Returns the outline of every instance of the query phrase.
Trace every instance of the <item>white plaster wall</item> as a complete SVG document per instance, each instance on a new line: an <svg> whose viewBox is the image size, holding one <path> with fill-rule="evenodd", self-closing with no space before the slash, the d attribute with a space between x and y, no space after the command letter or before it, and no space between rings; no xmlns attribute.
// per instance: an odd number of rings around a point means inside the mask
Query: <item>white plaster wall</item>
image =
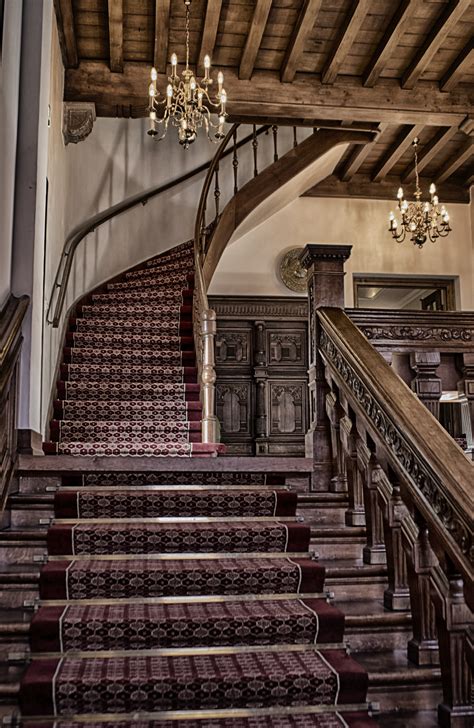
<svg viewBox="0 0 474 728"><path fill-rule="evenodd" d="M11 286L11 269L13 230L14 190L17 135L21 40L22 2L18 0L6 0L4 11L3 44L2 55L0 62L0 249L0 309L8 296Z"/></svg>
<svg viewBox="0 0 474 728"><path fill-rule="evenodd" d="M303 246L308 243L351 244L353 248L351 256L346 265L346 306L353 306L352 274L357 273L459 276L456 305L463 309L474 309L474 294L473 287L474 261L471 223L472 205L448 204L453 230L447 239L426 245L421 251L406 240L402 245L392 241L387 229L388 215L392 206L390 201L299 197L253 230L232 242L225 252L220 262L210 288L210 294L221 295L231 292L235 295L292 295L277 277L277 262L285 251L296 246Z"/></svg>

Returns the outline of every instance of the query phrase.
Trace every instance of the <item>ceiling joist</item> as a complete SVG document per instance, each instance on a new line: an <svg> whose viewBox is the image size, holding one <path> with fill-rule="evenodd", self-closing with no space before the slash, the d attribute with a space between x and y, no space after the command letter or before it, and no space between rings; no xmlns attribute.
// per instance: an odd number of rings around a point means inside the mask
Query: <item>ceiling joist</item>
<svg viewBox="0 0 474 728"><path fill-rule="evenodd" d="M221 12L222 0L208 0L203 29L201 46L198 58L198 76L203 68L204 58L206 54L212 59L216 41L219 21Z"/></svg>
<svg viewBox="0 0 474 728"><path fill-rule="evenodd" d="M253 72L256 59L258 53L272 3L272 0L257 0L249 33L247 37L242 56L239 69L239 79L250 79Z"/></svg>
<svg viewBox="0 0 474 728"><path fill-rule="evenodd" d="M305 192L302 196L307 197L357 198L375 200L373 199L388 200L396 204L396 191L400 184L399 177L391 176L378 183L373 183L368 175L357 174L351 180L341 181L333 174ZM447 182L443 184L442 193L443 203L460 203L469 204L470 198L469 188ZM427 191L432 180L425 178L420 178L420 185L423 190Z"/></svg>
<svg viewBox="0 0 474 728"><path fill-rule="evenodd" d="M469 8L472 0L452 0L440 17L429 34L424 43L410 64L403 76L401 84L404 89L413 89L424 71L438 50L447 36L462 16Z"/></svg>
<svg viewBox="0 0 474 728"><path fill-rule="evenodd" d="M474 68L474 36L455 60L441 80L440 83L440 87L442 91L451 91L462 79L466 73Z"/></svg>
<svg viewBox="0 0 474 728"><path fill-rule="evenodd" d="M374 141L363 146L356 146L352 151L349 157L338 174L340 181L350 181L358 171L369 155L378 140L374 140ZM383 134L388 125L386 124L380 124L380 134Z"/></svg>
<svg viewBox="0 0 474 728"><path fill-rule="evenodd" d="M313 27L322 4L322 0L304 0L289 42L280 71L282 82L286 83L294 80L299 60L304 50L304 46L307 38L312 31Z"/></svg>
<svg viewBox="0 0 474 728"><path fill-rule="evenodd" d="M166 71L168 56L168 41L170 21L170 0L155 0L155 24L154 47L154 65L159 73L165 73Z"/></svg>
<svg viewBox="0 0 474 728"><path fill-rule="evenodd" d="M424 124L418 124L404 130L382 158L372 173L372 182L379 182L385 178L397 162L411 145L415 137L418 137L424 128Z"/></svg>
<svg viewBox="0 0 474 728"><path fill-rule="evenodd" d="M123 73L123 0L108 0L108 14L109 38L110 70L113 72Z"/></svg>
<svg viewBox="0 0 474 728"><path fill-rule="evenodd" d="M470 137L448 161L442 168L436 177L436 182L439 183L443 182L453 175L474 153L474 142Z"/></svg>
<svg viewBox="0 0 474 728"><path fill-rule="evenodd" d="M405 30L406 23L412 12L415 4L415 0L402 0L399 5L390 23L387 28L381 41L365 70L363 77L363 85L369 87L373 87L380 76Z"/></svg>
<svg viewBox="0 0 474 728"><path fill-rule="evenodd" d="M77 68L79 62L76 42L74 20L72 4L72 0L54 0L54 8L57 22L58 34L64 68Z"/></svg>
<svg viewBox="0 0 474 728"><path fill-rule="evenodd" d="M446 128L441 128L427 145L422 148L418 156L418 169L420 173L430 162L434 160L445 146L458 132L457 127L450 127ZM402 181L405 182L409 181L415 178L415 167L413 161L406 169L402 176Z"/></svg>
<svg viewBox="0 0 474 728"><path fill-rule="evenodd" d="M346 18L343 26L321 75L321 81L325 84L332 84L336 79L342 64L360 30L371 4L370 0L355 0Z"/></svg>

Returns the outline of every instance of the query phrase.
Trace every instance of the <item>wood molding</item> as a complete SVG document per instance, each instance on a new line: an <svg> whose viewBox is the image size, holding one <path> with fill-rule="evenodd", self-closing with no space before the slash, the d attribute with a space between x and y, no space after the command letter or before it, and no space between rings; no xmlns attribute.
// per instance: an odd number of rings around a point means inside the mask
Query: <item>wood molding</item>
<svg viewBox="0 0 474 728"><path fill-rule="evenodd" d="M212 309L216 312L218 319L233 320L248 317L255 320L262 318L269 320L277 320L281 317L292 319L307 320L307 297L293 297L267 296L263 297L253 296L209 296L209 302Z"/></svg>
<svg viewBox="0 0 474 728"><path fill-rule="evenodd" d="M425 41L423 45L416 54L403 76L401 83L403 89L413 89L424 71L442 44L445 38L460 19L463 14L468 10L471 4L471 0L452 0L438 19Z"/></svg>
<svg viewBox="0 0 474 728"><path fill-rule="evenodd" d="M108 17L109 39L110 71L113 72L123 73L123 0L108 0Z"/></svg>
<svg viewBox="0 0 474 728"><path fill-rule="evenodd" d="M222 5L222 0L208 0L203 27L202 41L198 57L198 67L197 71L199 76L200 69L203 68L204 57L207 53L212 60L216 40Z"/></svg>
<svg viewBox="0 0 474 728"><path fill-rule="evenodd" d="M285 83L292 82L295 77L298 63L303 52L305 42L312 30L319 12L322 4L322 0L304 0L297 20L287 47L280 71L281 77L281 81Z"/></svg>
<svg viewBox="0 0 474 728"><path fill-rule="evenodd" d="M302 118L340 121L403 124L419 124L445 126L460 125L471 111L474 104L472 90L459 87L452 93L440 92L436 82L419 82L416 94L400 88L396 80L385 79L374 88L363 88L357 79L347 77L330 86L322 84L314 77L303 74L292 83L292 103L284 101L283 87L276 72L255 71L251 81L240 80L235 70L229 67L226 71L226 85L232 88L227 110L231 116L237 115L241 118L259 118L263 116L273 116L297 120ZM139 63L124 63L124 74L112 74L105 62L83 61L77 69L67 68L65 79L65 100L96 102L98 114L116 116L118 108L127 108L130 116L146 115L146 91L149 80L149 67ZM158 85L166 87L167 77L159 73Z"/></svg>
<svg viewBox="0 0 474 728"><path fill-rule="evenodd" d="M365 70L363 77L363 85L367 87L373 87L377 81L384 69L400 39L405 30L406 22L410 16L416 4L416 0L402 0L399 5L380 43Z"/></svg>
<svg viewBox="0 0 474 728"><path fill-rule="evenodd" d="M332 84L336 79L343 62L358 34L371 5L370 0L354 0L351 9L346 17L340 33L334 44L328 60L321 74L321 81L325 84Z"/></svg>
<svg viewBox="0 0 474 728"><path fill-rule="evenodd" d="M155 0L155 26L154 49L154 65L158 72L163 74L166 72L168 51L168 45L170 18L170 4L171 0ZM148 74L149 69L147 69L147 76Z"/></svg>
<svg viewBox="0 0 474 728"><path fill-rule="evenodd" d="M239 70L239 79L250 79L252 75L256 59L272 4L272 0L257 0L249 33L247 37L241 59Z"/></svg>

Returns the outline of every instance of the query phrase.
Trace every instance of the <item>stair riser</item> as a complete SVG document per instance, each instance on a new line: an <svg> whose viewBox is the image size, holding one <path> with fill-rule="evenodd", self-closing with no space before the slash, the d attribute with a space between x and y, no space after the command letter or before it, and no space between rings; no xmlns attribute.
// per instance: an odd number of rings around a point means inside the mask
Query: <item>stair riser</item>
<svg viewBox="0 0 474 728"><path fill-rule="evenodd" d="M353 652L361 652L389 650L406 650L408 641L412 638L412 632L411 628L400 628L388 627L379 629L375 628L371 631L369 626L366 631L356 631L346 627L345 633L345 637Z"/></svg>
<svg viewBox="0 0 474 728"><path fill-rule="evenodd" d="M11 521L11 527L16 528L33 527L38 528L40 525L40 521L54 517L54 509L51 505L49 508L31 510L27 506L24 508L13 508L10 513Z"/></svg>
<svg viewBox="0 0 474 728"><path fill-rule="evenodd" d="M61 486L61 476L55 477L20 476L18 480L19 482L19 493L24 494L32 494L36 493L40 494L45 493L47 488L55 488Z"/></svg>
<svg viewBox="0 0 474 728"><path fill-rule="evenodd" d="M336 527L340 526L344 526L344 509L337 507L332 508L312 507L310 508L305 505L298 504L298 514L304 516L305 520L312 523L316 523L320 526L332 526Z"/></svg>
<svg viewBox="0 0 474 728"><path fill-rule="evenodd" d="M342 559L357 559L361 558L363 548L366 542L365 539L325 539L314 537L311 540L311 545L322 560L327 561Z"/></svg>
<svg viewBox="0 0 474 728"><path fill-rule="evenodd" d="M47 552L46 539L45 537L44 545L38 545L36 546L23 544L16 546L10 544L8 545L0 545L0 562L19 564L33 564L36 557L44 556Z"/></svg>
<svg viewBox="0 0 474 728"><path fill-rule="evenodd" d="M39 591L37 586L29 588L23 588L20 586L13 586L9 588L0 589L0 601L3 608L12 609L23 609L25 602L31 602L39 597Z"/></svg>

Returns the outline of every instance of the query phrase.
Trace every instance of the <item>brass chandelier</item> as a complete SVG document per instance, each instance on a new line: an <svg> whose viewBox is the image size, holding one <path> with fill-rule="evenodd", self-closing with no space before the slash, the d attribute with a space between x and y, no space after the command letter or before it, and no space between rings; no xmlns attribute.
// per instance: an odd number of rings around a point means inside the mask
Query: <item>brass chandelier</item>
<svg viewBox="0 0 474 728"><path fill-rule="evenodd" d="M435 185L431 184L429 191L431 198L429 202L421 200L422 193L419 186L418 159L418 149L419 139L415 138L412 143L414 149L415 175L416 180L414 193L415 201L409 202L405 199L402 186L398 190L397 196L398 202L398 208L401 214L401 223L397 219L392 211L389 216L389 230L396 241L402 243L408 235L413 244L421 249L428 240L435 242L438 238L447 236L451 230L449 222L449 214L444 206L440 207Z"/></svg>
<svg viewBox="0 0 474 728"><path fill-rule="evenodd" d="M151 82L148 90L149 104L148 108L150 124L148 134L161 140L166 134L169 124L177 128L179 143L186 149L196 140L198 128L204 127L210 141L216 143L224 137L223 128L227 114L226 110L227 94L223 87L224 77L221 71L217 74L217 90L215 96L215 101L211 100L210 87L214 82L210 76L211 60L207 54L204 58L204 76L199 83L189 65L189 25L191 0L184 0L186 15L185 27L186 39L186 57L184 70L178 75L178 61L176 53L171 54L171 73L164 97L160 100L160 95L157 86L157 71L153 67L151 71ZM212 121L211 113L216 113L218 117L217 124Z"/></svg>

